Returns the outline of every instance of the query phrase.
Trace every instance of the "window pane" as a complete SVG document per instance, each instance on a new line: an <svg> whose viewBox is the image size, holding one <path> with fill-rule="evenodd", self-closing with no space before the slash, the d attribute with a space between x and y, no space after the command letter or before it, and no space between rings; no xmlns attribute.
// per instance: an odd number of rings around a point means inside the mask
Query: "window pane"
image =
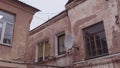
<svg viewBox="0 0 120 68"><path fill-rule="evenodd" d="M43 43L39 43L38 46L38 60L41 61L43 60Z"/></svg>
<svg viewBox="0 0 120 68"><path fill-rule="evenodd" d="M91 41L91 46L92 50L95 50L96 49L95 44L95 42L93 41Z"/></svg>
<svg viewBox="0 0 120 68"><path fill-rule="evenodd" d="M108 49L106 48L104 48L103 51L104 54L107 54L108 53Z"/></svg>
<svg viewBox="0 0 120 68"><path fill-rule="evenodd" d="M96 41L97 49L100 49L101 47L100 39L97 39Z"/></svg>
<svg viewBox="0 0 120 68"><path fill-rule="evenodd" d="M91 48L90 43L86 43L86 45L87 51L91 51Z"/></svg>
<svg viewBox="0 0 120 68"><path fill-rule="evenodd" d="M1 20L11 23L14 23L14 18L15 16L14 15L0 10L0 16L2 16Z"/></svg>
<svg viewBox="0 0 120 68"><path fill-rule="evenodd" d="M6 24L6 26L5 30L3 43L10 44L11 44L12 40L13 30L13 25L9 24Z"/></svg>
<svg viewBox="0 0 120 68"><path fill-rule="evenodd" d="M107 39L102 39L102 46L103 48L107 48L107 47L106 44L107 46L106 40Z"/></svg>
<svg viewBox="0 0 120 68"><path fill-rule="evenodd" d="M100 49L98 49L98 55L102 55L102 50Z"/></svg>
<svg viewBox="0 0 120 68"><path fill-rule="evenodd" d="M2 21L3 23L2 25L0 24L0 39L1 39L1 43L10 44L12 43L12 35L13 35L13 25L15 25L13 24L14 23L15 15L12 14L1 10L0 10L0 21ZM2 38L1 38L2 35ZM1 35L1 34L3 34ZM2 27L1 27L2 26Z"/></svg>
<svg viewBox="0 0 120 68"><path fill-rule="evenodd" d="M58 53L59 55L65 53L65 48L64 44L65 34L58 36Z"/></svg>
<svg viewBox="0 0 120 68"><path fill-rule="evenodd" d="M50 48L49 41L45 41L45 59L49 59L48 58L50 55Z"/></svg>
<svg viewBox="0 0 120 68"><path fill-rule="evenodd" d="M1 36L2 32L3 24L4 23L0 22L0 39L1 41Z"/></svg>
<svg viewBox="0 0 120 68"><path fill-rule="evenodd" d="M95 57L96 55L96 50L92 50L92 54L91 57Z"/></svg>

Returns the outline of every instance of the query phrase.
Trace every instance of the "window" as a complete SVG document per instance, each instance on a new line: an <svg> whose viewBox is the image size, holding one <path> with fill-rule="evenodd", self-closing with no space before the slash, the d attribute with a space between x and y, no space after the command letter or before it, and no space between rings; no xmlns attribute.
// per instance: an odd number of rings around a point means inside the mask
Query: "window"
<svg viewBox="0 0 120 68"><path fill-rule="evenodd" d="M4 44L8 45L12 43L13 30L14 22L14 18L15 16L11 14L0 10L0 44Z"/></svg>
<svg viewBox="0 0 120 68"><path fill-rule="evenodd" d="M86 48L87 58L88 59L94 58L106 55L108 55L108 49L106 41L105 32L103 22L99 22L99 23L84 29L83 29L85 41Z"/></svg>
<svg viewBox="0 0 120 68"><path fill-rule="evenodd" d="M62 33L57 36L58 46L58 55L64 54L65 52L64 40L65 38L65 33Z"/></svg>
<svg viewBox="0 0 120 68"><path fill-rule="evenodd" d="M38 43L38 63L40 61L44 61L48 59L50 55L50 47L49 42L50 41L46 40L45 41Z"/></svg>

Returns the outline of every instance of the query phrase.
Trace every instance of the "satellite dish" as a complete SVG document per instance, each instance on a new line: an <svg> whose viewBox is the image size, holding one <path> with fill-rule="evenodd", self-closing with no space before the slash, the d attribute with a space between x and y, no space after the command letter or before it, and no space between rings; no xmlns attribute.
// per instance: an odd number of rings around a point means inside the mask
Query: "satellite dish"
<svg viewBox="0 0 120 68"><path fill-rule="evenodd" d="M74 41L72 34L70 34L66 36L65 39L64 43L67 50L72 48L73 44L73 39Z"/></svg>

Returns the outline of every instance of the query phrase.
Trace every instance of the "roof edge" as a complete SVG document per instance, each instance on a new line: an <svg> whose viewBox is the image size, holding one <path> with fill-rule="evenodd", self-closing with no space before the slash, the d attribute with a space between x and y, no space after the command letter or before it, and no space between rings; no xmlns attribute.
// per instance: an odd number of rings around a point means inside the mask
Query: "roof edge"
<svg viewBox="0 0 120 68"><path fill-rule="evenodd" d="M49 26L61 19L67 16L67 10L65 10L63 11L57 15L53 17L47 21L37 27L30 31L30 35L32 35L38 32L43 29L44 29Z"/></svg>
<svg viewBox="0 0 120 68"><path fill-rule="evenodd" d="M65 6L67 10L69 10L78 5L86 1L87 0L69 0L66 4Z"/></svg>
<svg viewBox="0 0 120 68"><path fill-rule="evenodd" d="M35 10L38 11L42 11L39 9L34 7L23 2L19 0L15 0L15 1L20 3L26 6L31 7Z"/></svg>
<svg viewBox="0 0 120 68"><path fill-rule="evenodd" d="M33 14L39 11L40 11L40 10L36 8L24 3L17 0L1 0L1 2L2 2L15 7L29 13Z"/></svg>

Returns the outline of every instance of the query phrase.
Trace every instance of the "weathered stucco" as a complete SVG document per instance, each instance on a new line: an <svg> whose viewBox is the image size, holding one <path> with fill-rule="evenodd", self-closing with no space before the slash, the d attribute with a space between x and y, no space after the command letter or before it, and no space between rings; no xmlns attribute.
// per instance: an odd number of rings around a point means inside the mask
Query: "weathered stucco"
<svg viewBox="0 0 120 68"><path fill-rule="evenodd" d="M19 67L21 68L25 68L25 66L21 64L16 64L19 62L25 62L26 60L26 50L28 43L29 35L30 23L32 19L33 15L37 10L38 12L38 10L27 5L23 3L16 0L17 1L9 0L0 0L0 10L1 10L11 13L15 15L14 28L12 42L12 44L8 45L10 46L6 45L0 44L0 66L1 66L0 68L5 67L5 68L8 67L15 68ZM16 61L15 63L11 63L15 61Z"/></svg>
<svg viewBox="0 0 120 68"><path fill-rule="evenodd" d="M52 24L44 27L45 28L40 30L39 31L40 27L42 28L43 26L40 26L36 29L30 32L34 34L30 36L32 37L31 38L34 43L34 49L35 47L35 43L39 41L41 38L41 41L44 37L48 37L50 41L51 46L51 56L55 56L56 51L55 50L55 37L56 33L62 31L63 28L64 30L64 25L66 29L67 28L69 28L69 32L68 30L66 30L65 33L68 34L70 33L73 34L74 38L74 42L73 46L78 48L80 49L73 48L73 50L69 51L73 53L70 55L72 60L70 63L68 60L68 62L70 65L66 65L67 63L65 65L66 66L71 66L71 68L98 68L96 67L104 68L102 67L109 68L119 68L119 58L118 58L120 55L119 56L120 48L119 44L120 38L119 39L120 31L120 26L118 20L119 13L118 10L118 1L116 0L81 0L82 1L73 0L73 2L71 2L68 4L66 4L67 13L66 17L63 18ZM101 21L102 21L103 21L105 29L105 34L106 36L109 53L109 55L89 60L86 60L85 47L83 35L83 29L87 27L95 24ZM46 62L45 61L45 65L47 62L47 64L56 65L55 63L51 63L54 62L57 60L60 62L58 66L64 66L62 63L66 63L65 62L64 60L61 61L57 59L52 61ZM63 22L67 22L70 24L68 25ZM67 18L69 21L64 20ZM63 59L64 59L64 57L60 58ZM48 20L47 24L49 22ZM33 55L35 53L34 51ZM31 55L32 57L32 52ZM45 68L47 67L42 67ZM62 21L63 19L64 21ZM67 26L65 26L66 24ZM33 58L35 58L34 56ZM38 32L35 32L36 31ZM32 48L32 45L31 46Z"/></svg>
<svg viewBox="0 0 120 68"><path fill-rule="evenodd" d="M48 61L44 62L45 64L58 65L64 66L69 65L70 65L71 62L72 64L72 56L61 56L61 57L56 55L56 51L57 53L56 48L57 44L56 43L57 39L56 41L56 35L61 32L65 32L66 35L69 34L70 30L70 23L68 18L67 15L66 11L61 12L63 13L59 13L61 14L57 16L53 19L48 21L44 24L42 25L44 26L40 26L41 28L45 27L45 28L35 33L35 35L33 32L37 30L37 28L32 32L30 32L34 34L31 35L31 39L30 43L31 41L29 48L30 48L29 52L29 56L33 56L34 57L29 57L28 61L30 61L30 59L34 59L31 61L34 62L35 60L35 48L38 42L39 42L47 38L49 39L50 49L50 56L53 56L54 58L54 59L49 61L48 63ZM54 21L51 20L56 20L57 18L58 20L54 22ZM40 29L39 26L38 28ZM58 19L59 18L61 19ZM53 24L50 24L51 23Z"/></svg>
<svg viewBox="0 0 120 68"><path fill-rule="evenodd" d="M15 23L14 28L13 43L9 46L0 45L0 64L1 68L4 68L4 66L14 68L56 68L60 67L67 68L119 68L120 66L120 40L120 22L119 24L120 18L119 20L120 12L120 1L118 0L74 0L67 4L66 5L66 10L65 10L56 16L41 25L29 32L29 28L30 22L34 13L36 12L34 8L33 9L27 6L20 3L17 6L16 2L12 1L1 0L0 3L0 9L7 11L16 15ZM87 60L86 59L85 45L83 35L83 29L95 24L102 21L103 21L105 29L105 33L108 47L109 55ZM57 53L57 44L56 35L61 32L65 32L65 36L72 34L74 37L74 41L72 49L67 51L66 52L65 54L58 56ZM50 49L50 57L51 58L46 61L40 62L35 62L37 58L36 57L36 49L37 43L45 39L49 39ZM19 7L22 6L24 7Z"/></svg>

